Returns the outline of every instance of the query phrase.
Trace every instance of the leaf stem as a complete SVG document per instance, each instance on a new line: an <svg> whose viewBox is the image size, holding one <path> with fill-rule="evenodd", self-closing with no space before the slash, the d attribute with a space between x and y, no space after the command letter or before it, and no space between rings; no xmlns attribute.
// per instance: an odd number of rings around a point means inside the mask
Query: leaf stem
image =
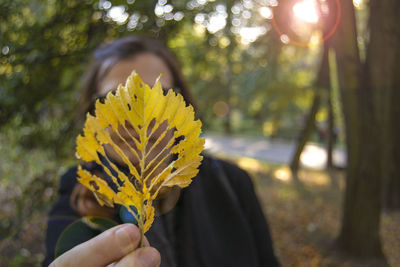
<svg viewBox="0 0 400 267"><path fill-rule="evenodd" d="M142 214L141 214L137 217L139 217L138 225L139 223L139 228L141 236L140 243L140 248L144 247L144 224L143 219L145 215L145 213L143 209L143 201L142 203Z"/></svg>

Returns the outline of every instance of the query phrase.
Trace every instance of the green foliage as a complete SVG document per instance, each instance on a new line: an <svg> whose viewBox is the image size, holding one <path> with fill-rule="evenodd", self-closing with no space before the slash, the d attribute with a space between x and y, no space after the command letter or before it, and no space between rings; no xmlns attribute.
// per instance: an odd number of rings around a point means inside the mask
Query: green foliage
<svg viewBox="0 0 400 267"><path fill-rule="evenodd" d="M203 121L206 129L226 130L225 124L231 123L232 130L239 132L263 132L267 135L277 135L281 132L295 130L302 126L304 113L310 102L310 85L313 79L318 49L309 49L283 45L268 19L260 17L258 10L262 5L255 1L251 6L241 1L195 1L191 0L159 1L148 1L144 0L126 1L66 0L62 1L22 0L5 0L0 2L1 23L0 28L0 120L1 138L13 146L1 146L11 151L4 153L10 163L9 171L13 172L16 155L26 154L36 158L31 152L42 150L59 158L72 155L72 137L76 135L74 127L74 115L80 94L80 79L87 65L90 53L102 42L130 34L146 34L162 40L175 52L197 100ZM240 27L264 27L264 33L256 40L246 41L240 33ZM225 102L229 112L216 117L215 106L217 102ZM210 21L216 16L220 16L226 23L217 29L210 27ZM119 17L111 12L119 8ZM18 178L24 180L30 175L26 174ZM40 165L31 161L28 165Z"/></svg>
<svg viewBox="0 0 400 267"><path fill-rule="evenodd" d="M6 266L35 266L43 260L43 235L47 219L44 215L48 211L50 203L54 202L60 175L64 172L71 163L72 156L60 158L54 150L44 147L27 148L32 132L40 132L45 130L52 135L60 135L55 131L51 132L51 128L60 126L54 124L50 125L32 124L20 128L20 119L14 119L3 127L0 136L0 200L1 204L0 209L0 262Z"/></svg>
<svg viewBox="0 0 400 267"><path fill-rule="evenodd" d="M70 157L56 157L55 150L51 150L47 148L40 148L26 149L25 139L29 132L38 130L33 126L27 126L19 128L13 127L19 122L13 121L4 128L0 136L0 158L2 163L0 166L0 198L1 203L8 203L1 206L0 219L1 223L0 228L0 240L9 234L23 226L26 218L30 218L34 211L43 207L53 195L55 186L59 182L55 178L60 176L72 162Z"/></svg>
<svg viewBox="0 0 400 267"><path fill-rule="evenodd" d="M80 78L85 69L90 54L101 42L130 34L146 34L160 39L171 47L177 55L196 97L206 126L218 125L227 118L216 117L212 107L218 101L224 101L230 106L230 110L240 114L241 121L253 120L255 125L261 125L267 121L276 121L279 125L282 117L290 117L294 114L302 114L309 97L304 91L309 88L311 72L315 66L315 54L295 47L286 47L282 50L282 44L271 26L270 21L259 16L260 3L246 4L240 1L216 1L210 2L178 0L172 1L84 1L72 0L58 1L24 0L12 1L8 0L0 3L2 17L0 47L2 51L0 74L0 125L5 125L17 115L23 124L45 120L53 120L62 113L65 126L59 133L70 133L72 129L73 114L80 94L79 89ZM240 27L264 27L267 34L261 36L255 43L243 42L243 38L240 34ZM209 27L209 21L218 14L224 14L226 26L216 30ZM41 137L37 144L53 142L46 135L36 132ZM120 17L116 18L112 13L114 7L120 7ZM234 130L244 130L240 123L235 126ZM312 62L303 62L307 53ZM171 4L172 10L162 9ZM299 120L294 118L289 124ZM33 134L32 143L36 142ZM252 16L248 18L249 11Z"/></svg>

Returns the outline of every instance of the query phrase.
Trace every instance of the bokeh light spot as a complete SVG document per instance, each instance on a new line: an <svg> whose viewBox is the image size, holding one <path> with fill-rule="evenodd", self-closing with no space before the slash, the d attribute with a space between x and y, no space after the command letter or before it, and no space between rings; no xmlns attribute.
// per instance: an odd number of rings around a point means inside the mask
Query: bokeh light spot
<svg viewBox="0 0 400 267"><path fill-rule="evenodd" d="M222 101L218 101L214 104L213 109L213 111L215 115L219 117L223 117L227 115L228 114L230 109L228 104L226 102Z"/></svg>

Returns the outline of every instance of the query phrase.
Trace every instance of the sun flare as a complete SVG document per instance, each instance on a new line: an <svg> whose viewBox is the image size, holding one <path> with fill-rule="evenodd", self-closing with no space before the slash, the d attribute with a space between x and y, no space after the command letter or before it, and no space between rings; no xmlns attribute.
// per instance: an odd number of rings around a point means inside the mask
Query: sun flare
<svg viewBox="0 0 400 267"><path fill-rule="evenodd" d="M301 0L296 3L293 7L293 13L296 19L309 23L314 23L318 22L319 18L319 15L317 9L317 4L315 0Z"/></svg>

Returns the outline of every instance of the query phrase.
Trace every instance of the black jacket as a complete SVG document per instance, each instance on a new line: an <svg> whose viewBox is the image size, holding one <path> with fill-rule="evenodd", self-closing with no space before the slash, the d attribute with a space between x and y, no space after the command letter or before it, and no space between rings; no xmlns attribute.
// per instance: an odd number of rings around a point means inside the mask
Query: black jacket
<svg viewBox="0 0 400 267"><path fill-rule="evenodd" d="M177 204L169 213L155 218L153 225L146 234L151 245L159 250L162 258L162 267L185 266L191 267L204 266L254 267L259 266L280 266L274 254L269 229L263 213L254 191L252 183L246 172L236 166L229 163L208 157L204 157L199 173L188 188L183 189ZM47 251L44 266L48 265L54 258L55 249L60 235L70 224L79 219L78 214L71 208L69 199L76 182L76 168L72 168L62 177L59 190L59 198L49 214L48 227L46 235L46 247ZM71 247L83 242L98 234L95 230L88 228L77 235Z"/></svg>

